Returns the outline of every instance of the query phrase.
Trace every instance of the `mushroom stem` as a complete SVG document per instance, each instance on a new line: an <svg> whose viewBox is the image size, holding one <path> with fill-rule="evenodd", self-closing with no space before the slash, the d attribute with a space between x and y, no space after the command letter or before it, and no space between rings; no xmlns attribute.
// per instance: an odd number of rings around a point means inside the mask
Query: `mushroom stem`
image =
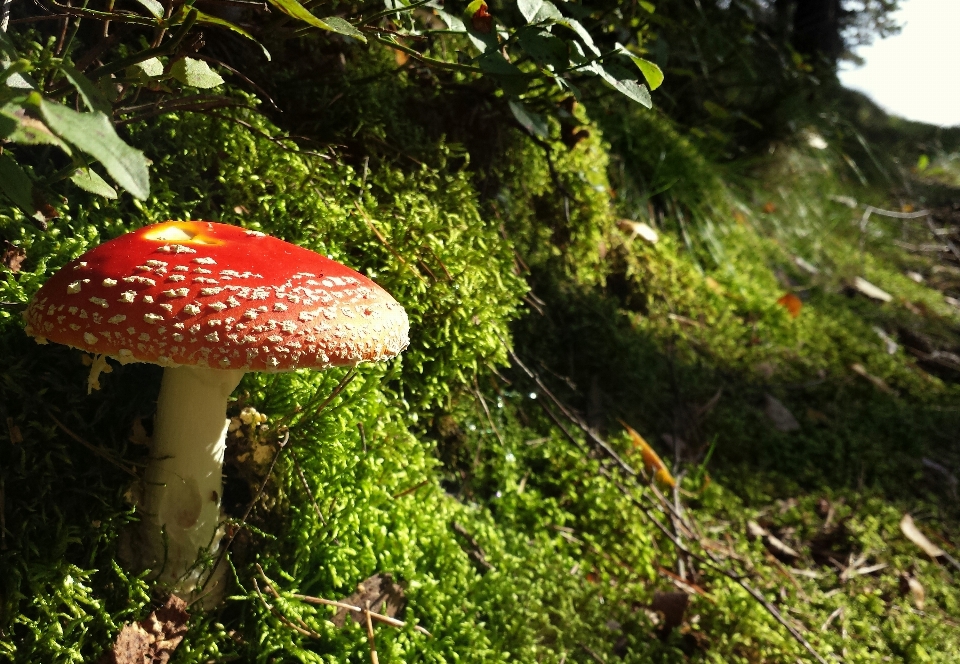
<svg viewBox="0 0 960 664"><path fill-rule="evenodd" d="M217 549L222 532L218 531L222 490L222 470L228 421L225 417L228 398L244 374L242 370L223 370L200 367L182 366L164 369L155 421L150 463L146 469L142 529L142 563L159 573L158 580L168 583L181 592L194 591L200 579L200 570L193 569L199 556Z"/></svg>

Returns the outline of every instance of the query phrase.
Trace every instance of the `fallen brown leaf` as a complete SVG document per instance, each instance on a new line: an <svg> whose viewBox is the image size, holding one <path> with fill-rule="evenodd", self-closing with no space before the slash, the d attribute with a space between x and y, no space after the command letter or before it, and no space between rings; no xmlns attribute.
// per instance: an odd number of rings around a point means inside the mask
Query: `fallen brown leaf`
<svg viewBox="0 0 960 664"><path fill-rule="evenodd" d="M145 619L139 622L126 624L122 628L112 648L101 657L100 664L167 664L186 633L188 617L185 601L174 595L170 595L162 606L154 611Z"/></svg>
<svg viewBox="0 0 960 664"><path fill-rule="evenodd" d="M802 302L799 297L798 297L792 293L786 293L777 300L777 304L781 305L788 311L792 318L797 318L801 312L802 306Z"/></svg>
<svg viewBox="0 0 960 664"><path fill-rule="evenodd" d="M395 582L390 574L383 574L377 573L357 585L357 592L342 600L343 603L361 607L369 606L372 611L393 618L402 611L406 604L405 594L401 586ZM330 620L338 627L343 627L348 611L341 607ZM354 621L361 624L365 623L365 614L354 612L349 612Z"/></svg>
<svg viewBox="0 0 960 664"><path fill-rule="evenodd" d="M900 590L902 595L910 594L914 605L917 610L923 610L925 602L925 590L921 583L914 577L907 573L901 573L899 582Z"/></svg>
<svg viewBox="0 0 960 664"><path fill-rule="evenodd" d="M945 555L945 552L939 547L930 541L916 526L910 514L905 514L900 523L901 530L906 537L925 552L930 558L936 558Z"/></svg>
<svg viewBox="0 0 960 664"><path fill-rule="evenodd" d="M0 263L14 274L20 273L21 266L26 257L26 253L23 248L12 244L8 241L4 241L5 247L0 258Z"/></svg>

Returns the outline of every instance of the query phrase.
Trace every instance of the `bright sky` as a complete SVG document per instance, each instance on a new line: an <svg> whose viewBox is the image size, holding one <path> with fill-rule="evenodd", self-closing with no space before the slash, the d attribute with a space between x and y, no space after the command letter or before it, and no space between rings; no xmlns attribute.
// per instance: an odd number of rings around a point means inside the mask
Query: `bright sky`
<svg viewBox="0 0 960 664"><path fill-rule="evenodd" d="M864 92L889 113L912 120L947 126L960 125L960 0L901 0L901 9L895 16L903 28L899 34L858 49L857 53L867 62L859 69L845 63L839 77L845 86Z"/></svg>

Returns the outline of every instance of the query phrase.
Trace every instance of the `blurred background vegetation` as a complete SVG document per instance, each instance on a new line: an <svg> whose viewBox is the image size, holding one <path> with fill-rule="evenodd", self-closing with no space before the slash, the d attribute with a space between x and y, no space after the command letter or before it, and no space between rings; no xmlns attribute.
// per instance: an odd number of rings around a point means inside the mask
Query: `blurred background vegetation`
<svg viewBox="0 0 960 664"><path fill-rule="evenodd" d="M239 533L229 557L233 586L223 605L204 612L195 606L173 662L363 662L376 653L382 662L953 662L959 649L960 594L957 590L960 324L960 132L895 119L835 80L853 46L894 33L895 0L460 1L362 3L231 0L0 0L0 659L12 662L127 662L115 641L123 626L144 619L165 600L148 573L126 570L116 561L123 531L138 519L135 498L160 381L157 366L117 365L88 396L82 352L28 340L19 315L32 294L59 267L106 239L166 219L211 219L258 229L328 255L376 279L408 309L411 348L387 367L364 367L327 407L319 408L347 371L246 377L234 397L224 500L226 524ZM391 576L400 628L376 623L374 632L302 597L345 599L376 574ZM276 467L249 462L278 455Z"/></svg>

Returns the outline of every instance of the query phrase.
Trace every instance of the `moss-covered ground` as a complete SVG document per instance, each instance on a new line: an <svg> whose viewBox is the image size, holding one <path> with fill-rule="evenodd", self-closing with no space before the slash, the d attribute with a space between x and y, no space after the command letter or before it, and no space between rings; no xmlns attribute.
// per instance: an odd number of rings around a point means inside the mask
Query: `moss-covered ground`
<svg viewBox="0 0 960 664"><path fill-rule="evenodd" d="M380 662L794 662L812 657L772 614L716 567L741 573L828 662L952 662L960 648L958 570L926 556L899 528L905 512L936 545L957 553L958 371L930 358L960 346L957 271L939 252L910 251L934 241L924 221L872 216L861 230L863 203L889 208L926 203L901 187L863 185L841 148L813 149L802 133L747 165L717 166L656 111L589 104L566 116L587 131L575 142L554 122L552 141L532 140L516 127L496 128L474 139L442 134L417 114L415 90L392 105L403 78L370 86L388 67L374 63L346 78L336 116L323 128L300 122L300 133L344 140L344 151L318 155L261 136L280 131L256 113L234 112L257 131L223 119L184 113L130 129L130 139L153 159L154 192L147 202L105 202L77 190L45 232L0 202L0 236L26 253L23 263L2 271L0 329L0 659L12 662L92 662L109 649L122 624L147 616L159 596L147 573L130 573L117 561L122 532L138 519L134 498L161 375L155 366L115 366L90 396L80 352L27 339L19 313L30 296L57 268L100 242L145 224L173 218L210 218L264 231L339 259L377 280L408 309L412 346L388 367L364 366L335 400L320 408L346 371L245 377L228 414L252 407L269 418L262 428L240 428L237 443L268 445L291 435L262 494L256 494L261 469L228 465L224 502L231 525L241 532L229 557L234 587L221 607L194 615L173 662L363 662L370 657L365 628L329 622L335 609L302 603L293 593L337 600L375 572L390 573L404 586L406 628L376 627ZM620 471L548 397L544 386L635 469L644 464L623 423L645 436L681 481L676 497L691 525L676 529L644 480ZM689 603L674 627L655 602L669 591L689 594ZM937 194L949 201L949 155L935 162ZM295 90L308 106L334 94L307 82ZM885 303L855 290L857 276L890 294ZM752 520L796 553L747 535ZM656 244L636 235L630 222L646 222L660 233ZM281 595L265 604L257 564ZM681 556L654 518L695 554ZM509 350L544 382L540 387L508 357ZM251 499L256 506L245 525L239 519Z"/></svg>

